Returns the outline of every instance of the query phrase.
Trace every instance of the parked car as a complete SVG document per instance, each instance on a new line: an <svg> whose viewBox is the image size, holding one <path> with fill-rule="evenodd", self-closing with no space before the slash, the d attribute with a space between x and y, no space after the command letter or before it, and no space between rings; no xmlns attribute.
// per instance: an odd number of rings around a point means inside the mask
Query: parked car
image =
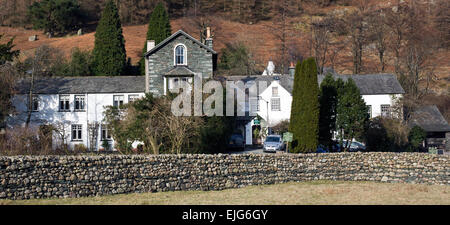
<svg viewBox="0 0 450 225"><path fill-rule="evenodd" d="M350 152L365 151L366 149L366 148L365 144L356 141L352 141L350 144L349 149L348 151ZM341 152L343 147L343 146L340 145L338 141L334 141L333 143L332 150L334 152ZM343 144L345 147L346 141L346 140L343 140Z"/></svg>
<svg viewBox="0 0 450 225"><path fill-rule="evenodd" d="M228 149L233 149L240 150L244 151L245 149L245 145L244 136L243 138L242 134L233 134L230 138L230 139L227 146Z"/></svg>
<svg viewBox="0 0 450 225"><path fill-rule="evenodd" d="M360 151L364 151L366 148L367 147L363 144L359 142L357 142L353 141L355 142L351 142L349 149L349 151L354 152Z"/></svg>
<svg viewBox="0 0 450 225"><path fill-rule="evenodd" d="M326 147L321 144L317 147L316 153L328 153L329 151Z"/></svg>
<svg viewBox="0 0 450 225"><path fill-rule="evenodd" d="M285 148L281 135L268 135L265 140L263 146L263 152L270 152L283 151Z"/></svg>

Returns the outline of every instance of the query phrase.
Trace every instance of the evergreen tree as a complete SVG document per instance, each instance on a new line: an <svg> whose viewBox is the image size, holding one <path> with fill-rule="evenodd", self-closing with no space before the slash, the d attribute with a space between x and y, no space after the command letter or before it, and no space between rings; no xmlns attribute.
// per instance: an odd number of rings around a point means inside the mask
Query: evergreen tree
<svg viewBox="0 0 450 225"><path fill-rule="evenodd" d="M44 32L48 32L52 34L63 34L77 29L83 23L79 22L83 19L81 8L77 0L44 0L43 1L35 2L29 7L28 13L33 24L33 28L38 29L44 29Z"/></svg>
<svg viewBox="0 0 450 225"><path fill-rule="evenodd" d="M104 75L111 76L120 75L123 73L126 66L126 58L125 41L122 32L121 22L120 21L117 8L113 1L111 0L107 2L96 30L95 37L95 45L93 51L93 57L94 63L93 67L95 75Z"/></svg>
<svg viewBox="0 0 450 225"><path fill-rule="evenodd" d="M338 95L337 112L336 123L339 133L341 140L346 139L347 141L343 143L344 150L347 150L353 138L359 138L363 137L369 118L368 109L363 99L360 94L360 92L354 81L350 78L345 84L343 88L343 92Z"/></svg>
<svg viewBox="0 0 450 225"><path fill-rule="evenodd" d="M92 70L91 66L92 62L92 56L90 51L84 51L78 48L76 48L72 50L71 60L68 66L68 71L67 75L72 76L88 76L92 75Z"/></svg>
<svg viewBox="0 0 450 225"><path fill-rule="evenodd" d="M171 27L168 14L165 8L161 2L157 4L157 5L151 15L151 17L149 22L146 40L154 40L156 45L164 40L171 35ZM139 62L140 66L141 74L145 74L145 61L143 57ZM143 50L144 55L147 51L147 43L145 43Z"/></svg>
<svg viewBox="0 0 450 225"><path fill-rule="evenodd" d="M290 130L293 134L292 151L295 152L301 152L305 153L310 152L315 152L318 144L318 133L319 111L319 101L318 103L319 90L317 80L317 67L314 58L307 58L301 65L297 64L294 80L293 101L291 111L291 117Z"/></svg>
<svg viewBox="0 0 450 225"><path fill-rule="evenodd" d="M422 144L426 137L426 132L420 127L416 125L417 126L412 127L408 135L409 146L408 149L410 151L419 151L420 149L421 144Z"/></svg>
<svg viewBox="0 0 450 225"><path fill-rule="evenodd" d="M295 68L294 80L292 98L293 96L291 107L291 111L289 129L290 132L293 133L293 139L289 148L291 152L296 153L300 152L298 146L299 142L299 133L302 129L301 117L301 113L300 102L302 98L302 90L303 92L302 85L303 79L301 67L302 67L302 62L298 61Z"/></svg>
<svg viewBox="0 0 450 225"><path fill-rule="evenodd" d="M319 122L319 143L331 149L332 143L332 135L335 130L336 126L336 108L338 97L336 83L334 79L331 74L327 74L321 84L320 86L319 105L320 103Z"/></svg>
<svg viewBox="0 0 450 225"><path fill-rule="evenodd" d="M0 44L0 65L2 65L9 61L13 61L13 59L19 55L20 51L18 50L11 50L16 46L13 44L14 38L12 38L5 44ZM0 34L0 40L2 39L3 35L4 34Z"/></svg>

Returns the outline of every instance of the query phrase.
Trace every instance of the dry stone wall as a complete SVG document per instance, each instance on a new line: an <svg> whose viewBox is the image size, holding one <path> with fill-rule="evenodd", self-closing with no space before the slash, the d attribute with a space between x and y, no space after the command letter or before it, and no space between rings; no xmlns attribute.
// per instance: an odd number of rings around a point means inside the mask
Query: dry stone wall
<svg viewBox="0 0 450 225"><path fill-rule="evenodd" d="M79 197L115 194L121 193L187 190L218 190L255 185L281 183L295 181L327 180L397 182L450 185L450 157L445 155L434 155L423 153L328 153L326 154L260 154L228 155L224 154L212 155L115 155L93 156L26 156L0 157L0 198L14 199Z"/></svg>

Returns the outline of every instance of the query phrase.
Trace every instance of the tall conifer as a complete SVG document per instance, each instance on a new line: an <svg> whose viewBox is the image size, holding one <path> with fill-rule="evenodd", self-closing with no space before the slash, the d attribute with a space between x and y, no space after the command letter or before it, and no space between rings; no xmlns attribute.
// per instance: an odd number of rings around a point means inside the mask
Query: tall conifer
<svg viewBox="0 0 450 225"><path fill-rule="evenodd" d="M171 35L171 27L168 13L161 2L157 4L157 5L151 15L150 21L149 22L146 40L154 40L156 45L164 40ZM142 58L139 63L140 65L141 74L145 74L145 69L144 58ZM143 49L143 54L147 52L147 42L146 42Z"/></svg>
<svg viewBox="0 0 450 225"><path fill-rule="evenodd" d="M94 71L96 75L104 75L111 76L120 75L123 73L126 66L126 58L125 41L122 32L122 28L117 8L113 1L111 0L106 3L102 16L97 27L95 35L95 45L93 50L94 64Z"/></svg>
<svg viewBox="0 0 450 225"><path fill-rule="evenodd" d="M293 134L293 138L290 148L289 146L290 151L294 153L298 153L299 151L298 144L299 146L299 133L302 128L301 118L302 112L301 114L300 101L302 98L302 93L303 89L301 88L303 80L302 71L301 66L302 68L302 64L299 60L296 65L295 70L293 89L293 95L292 93L293 98L291 108L291 114L290 118L289 131Z"/></svg>
<svg viewBox="0 0 450 225"><path fill-rule="evenodd" d="M332 141L332 135L335 130L336 124L336 109L338 97L337 89L335 80L329 72L325 77L320 86L319 105L320 103L319 120L319 143L331 149Z"/></svg>
<svg viewBox="0 0 450 225"><path fill-rule="evenodd" d="M292 148L293 152L301 152L305 153L310 152L315 152L318 144L318 133L319 111L319 101L318 103L319 90L317 80L317 67L314 58L307 58L301 65L299 70L299 64L297 64L294 80L293 101L291 109L291 118L290 129L293 134L293 139Z"/></svg>

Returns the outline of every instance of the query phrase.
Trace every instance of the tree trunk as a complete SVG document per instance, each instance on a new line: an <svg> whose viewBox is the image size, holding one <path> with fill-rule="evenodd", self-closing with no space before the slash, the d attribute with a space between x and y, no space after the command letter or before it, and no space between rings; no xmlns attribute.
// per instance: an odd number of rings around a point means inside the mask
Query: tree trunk
<svg viewBox="0 0 450 225"><path fill-rule="evenodd" d="M27 120L26 121L25 128L28 128L31 120L32 109L33 101L33 96L34 78L34 72L35 68L33 68L32 71L30 84L28 104Z"/></svg>

